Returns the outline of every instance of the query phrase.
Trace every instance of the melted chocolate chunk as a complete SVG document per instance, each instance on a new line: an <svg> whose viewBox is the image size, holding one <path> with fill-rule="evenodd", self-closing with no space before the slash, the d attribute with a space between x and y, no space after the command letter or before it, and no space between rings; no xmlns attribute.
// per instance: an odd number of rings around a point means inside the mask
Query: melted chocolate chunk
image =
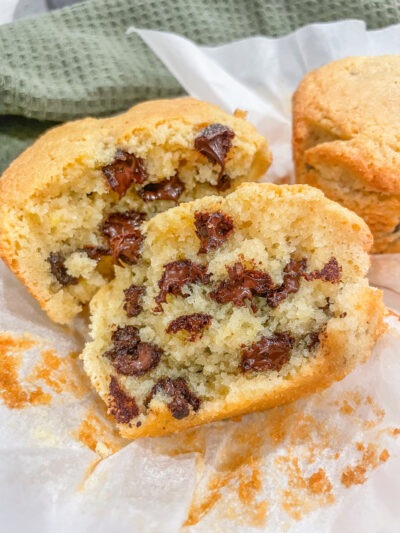
<svg viewBox="0 0 400 533"><path fill-rule="evenodd" d="M103 354L110 359L117 372L124 375L132 375L139 376L144 374L157 366L162 355L163 351L157 346L151 343L141 342L138 333L138 329L133 326L127 326L119 328L113 333L112 338L115 347Z"/></svg>
<svg viewBox="0 0 400 533"><path fill-rule="evenodd" d="M89 258L98 261L103 257L111 254L110 250L108 248L97 246L87 246L81 249L81 251L85 252Z"/></svg>
<svg viewBox="0 0 400 533"><path fill-rule="evenodd" d="M123 213L114 213L108 216L106 220L103 222L101 230L108 242L113 258L115 262L122 261L129 264L135 264L138 260L140 256L140 248L144 238L139 229L138 229L145 217L144 213L133 211L127 211Z"/></svg>
<svg viewBox="0 0 400 533"><path fill-rule="evenodd" d="M163 353L163 351L157 346L155 344L143 342L139 342L133 351L128 351L119 353L112 363L117 372L123 375L136 376L141 376L157 366Z"/></svg>
<svg viewBox="0 0 400 533"><path fill-rule="evenodd" d="M307 281L311 281L317 279L334 284L338 283L340 280L342 268L339 265L335 257L331 257L329 261L325 264L321 270L314 270L313 272L303 275Z"/></svg>
<svg viewBox="0 0 400 533"><path fill-rule="evenodd" d="M225 174L221 176L220 176L217 183L216 188L217 190L222 192L228 190L231 186L232 179L227 175Z"/></svg>
<svg viewBox="0 0 400 533"><path fill-rule="evenodd" d="M129 352L133 352L140 341L139 333L137 328L133 326L126 326L122 327L118 327L113 333L111 339L114 345L112 349L103 354L110 359L113 360L122 353Z"/></svg>
<svg viewBox="0 0 400 533"><path fill-rule="evenodd" d="M254 343L249 347L243 350L242 354L241 367L243 372L251 370L259 371L274 370L279 371L285 363L287 363L290 357L290 352L293 347L295 340L287 331L282 333L277 333L268 338L264 336L259 341Z"/></svg>
<svg viewBox="0 0 400 533"><path fill-rule="evenodd" d="M144 287L132 284L131 286L124 290L125 298L124 309L128 317L133 317L138 315L142 310L142 306L140 302L141 298L145 291Z"/></svg>
<svg viewBox="0 0 400 533"><path fill-rule="evenodd" d="M235 136L235 133L228 127L218 123L213 123L202 130L196 138L194 144L195 149L207 158L212 163L218 163L221 167L219 178L220 180L223 175L225 167L225 159L232 145L231 139Z"/></svg>
<svg viewBox="0 0 400 533"><path fill-rule="evenodd" d="M162 378L155 384L146 398L144 404L147 408L155 394L162 393L172 397L172 400L167 405L171 412L173 417L179 420L189 415L189 404L195 412L198 410L202 401L190 391L184 378L174 378L176 379L166 378Z"/></svg>
<svg viewBox="0 0 400 533"><path fill-rule="evenodd" d="M102 231L105 236L109 239L111 239L125 233L129 234L133 229L139 229L145 217L145 213L135 211L131 211L126 211L122 213L113 213L108 216L105 220L102 225Z"/></svg>
<svg viewBox="0 0 400 533"><path fill-rule="evenodd" d="M300 260L290 259L289 263L285 266L282 284L274 287L270 276L266 273L258 271L248 271L239 263L235 263L234 267L227 267L228 270L229 280L221 282L217 289L211 292L209 296L220 304L231 302L236 306L240 307L245 305L245 299L250 300L253 312L258 311L253 301L253 295L264 296L269 307L275 308L292 293L296 293L300 287L300 282L301 278L311 281L315 279L320 279L327 282L338 283L340 279L341 268L334 257L320 270L317 270L310 273L305 272L307 264L304 258ZM323 309L329 309L329 304Z"/></svg>
<svg viewBox="0 0 400 533"><path fill-rule="evenodd" d="M200 240L200 246L198 254L206 253L211 250L215 249L222 245L232 233L234 225L231 217L220 212L215 212L213 213L195 213L195 222L196 234Z"/></svg>
<svg viewBox="0 0 400 533"><path fill-rule="evenodd" d="M185 298L190 295L182 292L182 286L192 283L199 282L206 284L210 282L211 274L207 274L207 268L204 266L196 264L190 260L184 260L178 260L164 265L164 273L158 283L160 290L159 294L155 298L155 302L158 304L154 311L162 311L162 303L166 303L166 298L167 294L171 294L175 296L179 295Z"/></svg>
<svg viewBox="0 0 400 533"><path fill-rule="evenodd" d="M112 376L109 387L109 411L115 418L117 422L125 424L129 423L132 418L136 417L139 413L139 409L134 398L129 396L121 387L116 377Z"/></svg>
<svg viewBox="0 0 400 533"><path fill-rule="evenodd" d="M221 304L231 302L238 307L246 306L246 298L250 301L253 312L257 312L257 308L253 301L253 295L263 296L269 291L273 284L270 276L266 273L255 270L245 270L244 266L240 263L236 263L232 266L227 268L229 280L221 282L217 289L209 293L210 298Z"/></svg>
<svg viewBox="0 0 400 533"><path fill-rule="evenodd" d="M114 162L102 168L102 170L111 188L118 194L120 198L125 195L132 182L139 184L143 183L148 177L143 159L127 152L118 149Z"/></svg>
<svg viewBox="0 0 400 533"><path fill-rule="evenodd" d="M157 183L151 183L147 184L144 188L138 191L138 195L142 198L143 201L148 202L158 200L166 200L173 201L177 203L180 196L184 190L184 185L176 175L170 178Z"/></svg>
<svg viewBox="0 0 400 533"><path fill-rule="evenodd" d="M64 256L59 252L51 252L47 260L50 265L50 269L52 274L62 286L74 285L78 283L78 278L75 277L68 274L66 268L64 264L65 260Z"/></svg>
<svg viewBox="0 0 400 533"><path fill-rule="evenodd" d="M279 286L272 289L265 294L267 303L270 307L275 308L279 305L279 303L287 298L289 294L298 292L300 285L300 279L303 275L306 267L306 260L304 259L298 260L290 259L289 263L285 266L284 270L283 283Z"/></svg>
<svg viewBox="0 0 400 533"><path fill-rule="evenodd" d="M188 340L191 342L195 341L197 336L205 327L209 327L212 320L212 316L207 314L193 313L195 314L181 316L172 321L168 326L166 330L167 333L177 333L178 331L185 330L192 334Z"/></svg>

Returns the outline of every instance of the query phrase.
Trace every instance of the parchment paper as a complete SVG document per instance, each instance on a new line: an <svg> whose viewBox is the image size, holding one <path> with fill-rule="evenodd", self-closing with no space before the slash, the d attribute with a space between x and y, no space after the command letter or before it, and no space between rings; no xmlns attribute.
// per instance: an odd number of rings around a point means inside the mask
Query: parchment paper
<svg viewBox="0 0 400 533"><path fill-rule="evenodd" d="M75 331L53 325L18 280L1 263L0 268L0 420L0 533L41 532L173 533L183 530L197 532L238 532L269 531L350 533L354 531L392 533L399 531L400 455L400 323L396 315L387 316L388 331L381 337L370 360L328 390L288 406L234 420L221 422L170 437L129 442L119 438L100 401L91 390L75 354L81 350L86 325L78 322ZM136 29L191 95L216 103L227 110L248 109L248 117L263 134L267 135L275 160L266 180L293 179L290 143L290 98L304 73L331 60L354 54L400 53L399 26L368 33L360 20L308 26L282 39L254 38L214 48L202 48L178 36ZM374 257L370 280L385 287L385 301L393 309L400 309L400 269L397 255Z"/></svg>

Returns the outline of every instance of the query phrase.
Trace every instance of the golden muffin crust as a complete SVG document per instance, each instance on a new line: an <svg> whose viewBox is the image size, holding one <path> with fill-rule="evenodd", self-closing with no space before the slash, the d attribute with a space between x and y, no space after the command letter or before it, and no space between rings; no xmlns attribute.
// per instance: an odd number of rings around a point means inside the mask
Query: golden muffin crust
<svg viewBox="0 0 400 533"><path fill-rule="evenodd" d="M113 414L124 437L156 436L217 420L279 405L325 387L342 378L357 364L367 359L382 328L383 305L381 292L368 286L366 276L372 239L369 228L356 214L329 200L319 190L303 185L287 186L247 183L225 197L209 196L171 209L144 223L141 257L135 266L116 267L116 279L100 289L91 302L91 337L82 354L85 369L94 386Z"/></svg>
<svg viewBox="0 0 400 533"><path fill-rule="evenodd" d="M320 188L329 197L359 214L368 224L374 236L373 253L400 252L400 114L400 55L370 57L351 57L330 63L306 75L293 96L293 151L296 168L296 180L300 183L306 183Z"/></svg>
<svg viewBox="0 0 400 533"><path fill-rule="evenodd" d="M190 98L144 102L120 115L104 119L89 118L64 124L47 132L13 162L0 179L0 255L25 284L53 320L62 323L69 323L99 288L113 276L113 263L134 262L142 221L182 201L187 201L210 194L224 194L245 180L257 180L264 174L271 162L271 156L265 140L240 112L232 116L213 105ZM118 220L108 218L116 213Z"/></svg>

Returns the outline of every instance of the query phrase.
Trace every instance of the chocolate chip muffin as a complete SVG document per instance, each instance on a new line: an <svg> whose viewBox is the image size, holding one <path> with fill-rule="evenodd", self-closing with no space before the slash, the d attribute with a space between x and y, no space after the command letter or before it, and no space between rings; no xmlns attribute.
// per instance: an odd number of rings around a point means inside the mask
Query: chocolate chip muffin
<svg viewBox="0 0 400 533"><path fill-rule="evenodd" d="M367 226L356 214L325 198L319 190L304 185L288 186L248 183L225 197L212 196L181 205L156 216L141 226L143 239L136 265L116 266L116 279L100 289L90 304L92 341L87 344L82 355L86 372L114 416L124 437L155 436L220 419L282 404L324 387L343 377L358 363L366 360L382 328L383 305L380 291L369 287L366 275L372 238Z"/></svg>
<svg viewBox="0 0 400 533"><path fill-rule="evenodd" d="M233 116L210 104L189 98L142 103L119 116L98 120L90 118L65 124L49 131L12 163L0 180L0 252L2 257L25 284L54 322L69 323L101 286L113 277L113 265L133 265L137 261L143 238L140 228L144 220L179 203L212 194L226 194L244 180L257 180L266 172L271 160L266 141L239 111Z"/></svg>
<svg viewBox="0 0 400 533"><path fill-rule="evenodd" d="M400 55L375 57L351 57L331 63L310 73L304 78L293 97L293 146L297 182L306 183L320 188L329 197L356 212L367 222L374 236L373 253L400 252L400 112Z"/></svg>

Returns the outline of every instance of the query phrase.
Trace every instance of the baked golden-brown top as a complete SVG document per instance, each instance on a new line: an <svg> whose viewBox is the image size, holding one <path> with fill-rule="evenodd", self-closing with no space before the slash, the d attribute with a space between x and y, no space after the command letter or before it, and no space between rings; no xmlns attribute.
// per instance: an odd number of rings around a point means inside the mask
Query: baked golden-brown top
<svg viewBox="0 0 400 533"><path fill-rule="evenodd" d="M354 210L367 221L374 235L375 241L374 252L400 251L400 234L398 226L400 215L400 125L398 109L400 109L400 55L371 57L351 57L330 63L308 74L302 81L293 98L293 143L297 180L319 187L331 198Z"/></svg>

